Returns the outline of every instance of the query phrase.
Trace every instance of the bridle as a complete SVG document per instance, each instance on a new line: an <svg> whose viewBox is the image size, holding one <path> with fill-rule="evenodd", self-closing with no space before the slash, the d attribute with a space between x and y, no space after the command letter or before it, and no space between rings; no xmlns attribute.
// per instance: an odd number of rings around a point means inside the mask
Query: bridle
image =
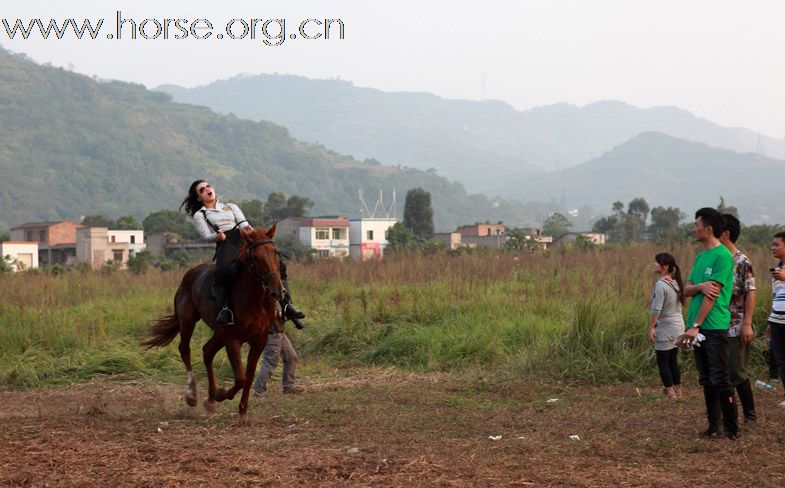
<svg viewBox="0 0 785 488"><path fill-rule="evenodd" d="M249 263L249 267L252 275L262 288L272 296L273 294L271 288L267 283L267 280L277 275L280 277L280 272L274 270L263 275L259 273L255 265L255 262L251 253L257 247L269 244L274 244L274 241L270 239L255 242L247 247L247 255Z"/></svg>

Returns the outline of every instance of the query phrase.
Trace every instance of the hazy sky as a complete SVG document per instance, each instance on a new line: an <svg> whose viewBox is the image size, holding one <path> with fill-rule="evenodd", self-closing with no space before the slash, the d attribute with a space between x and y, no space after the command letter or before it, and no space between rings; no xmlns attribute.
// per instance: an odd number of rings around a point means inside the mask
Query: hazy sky
<svg viewBox="0 0 785 488"><path fill-rule="evenodd" d="M675 105L726 126L744 126L778 138L785 138L785 0L644 1L620 0L461 1L287 0L222 1L148 0L121 1L3 0L0 15L12 24L16 20L81 18L106 19L98 40L42 40L38 37L10 40L0 24L0 44L7 49L27 54L37 61L72 67L76 72L156 86L167 82L191 87L243 73L289 73L315 78L339 78L387 91L427 91L447 98L502 99L521 109L564 101L580 105L603 99L618 99L638 106ZM346 39L286 40L280 47L267 46L259 40L215 39L232 18L253 19L285 18L287 34L294 33L304 18L341 19L345 25ZM145 19L209 19L216 25L211 39L105 39L115 29L116 10L140 23ZM148 35L155 35L155 23L147 22ZM308 35L314 35L316 24L309 24ZM236 23L235 35L241 35L242 24Z"/></svg>

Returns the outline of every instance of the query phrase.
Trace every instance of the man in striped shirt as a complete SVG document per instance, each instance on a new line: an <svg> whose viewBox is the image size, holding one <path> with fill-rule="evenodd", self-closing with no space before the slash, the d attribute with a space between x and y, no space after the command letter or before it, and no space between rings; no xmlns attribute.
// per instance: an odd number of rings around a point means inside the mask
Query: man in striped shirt
<svg viewBox="0 0 785 488"><path fill-rule="evenodd" d="M785 232L781 232L774 235L772 242L771 249L773 256L779 260L778 264L771 269L772 283L772 300L771 313L769 317L767 331L771 341L771 351L777 366L780 378L785 386L785 264ZM785 399L777 405L785 407Z"/></svg>

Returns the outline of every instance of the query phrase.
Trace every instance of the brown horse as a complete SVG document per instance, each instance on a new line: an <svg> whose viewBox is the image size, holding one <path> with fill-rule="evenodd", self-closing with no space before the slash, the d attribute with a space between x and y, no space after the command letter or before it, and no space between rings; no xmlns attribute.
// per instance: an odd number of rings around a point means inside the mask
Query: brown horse
<svg viewBox="0 0 785 488"><path fill-rule="evenodd" d="M209 381L208 396L204 403L205 409L212 412L215 408L215 402L232 399L239 390L243 390L239 408L241 419L245 419L250 391L259 358L266 344L268 333L276 320L280 320L278 300L284 292L280 274L276 247L272 239L275 233L275 224L268 231L259 228L248 234L241 233L244 241L237 259L239 269L229 291L229 302L234 314L234 325L221 328L215 326L218 309L210 294L210 285L207 281L215 268L214 264L201 264L186 272L174 297L174 312L159 319L150 329L150 338L141 343L149 348L167 346L179 332L180 337L179 350L187 371L187 384L185 399L189 406L196 406L198 397L196 378L192 370L190 354L190 341L196 324L201 318L213 331L213 335L203 347L203 357ZM224 346L234 374L234 385L228 389L217 387L212 364L215 355ZM243 342L250 345L245 372L242 365L241 349Z"/></svg>

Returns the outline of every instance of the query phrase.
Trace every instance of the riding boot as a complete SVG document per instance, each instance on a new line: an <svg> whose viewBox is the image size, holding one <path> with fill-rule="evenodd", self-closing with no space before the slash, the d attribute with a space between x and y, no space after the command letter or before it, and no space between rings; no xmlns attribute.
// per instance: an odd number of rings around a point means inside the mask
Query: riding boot
<svg viewBox="0 0 785 488"><path fill-rule="evenodd" d="M752 387L748 378L736 387L743 411L744 423L747 424L757 422L757 415L755 409L755 405Z"/></svg>
<svg viewBox="0 0 785 488"><path fill-rule="evenodd" d="M738 438L738 413L733 388L722 392L718 394L718 397L722 412L725 434L728 438L733 439Z"/></svg>
<svg viewBox="0 0 785 488"><path fill-rule="evenodd" d="M233 313L229 307L226 295L226 287L214 282L212 289L212 293L215 299L215 301L219 306L219 312L216 319L216 327L222 327L228 326L234 324Z"/></svg>
<svg viewBox="0 0 785 488"><path fill-rule="evenodd" d="M284 319L292 321L298 329L302 329L305 325L302 321L306 316L305 314L294 307L292 303L292 298L288 288L288 282L284 280L283 283L285 291L280 304L284 314Z"/></svg>
<svg viewBox="0 0 785 488"><path fill-rule="evenodd" d="M719 427L719 423L722 412L718 397L712 386L704 386L703 391L709 425L708 429L703 434L708 437L716 436L720 432Z"/></svg>

